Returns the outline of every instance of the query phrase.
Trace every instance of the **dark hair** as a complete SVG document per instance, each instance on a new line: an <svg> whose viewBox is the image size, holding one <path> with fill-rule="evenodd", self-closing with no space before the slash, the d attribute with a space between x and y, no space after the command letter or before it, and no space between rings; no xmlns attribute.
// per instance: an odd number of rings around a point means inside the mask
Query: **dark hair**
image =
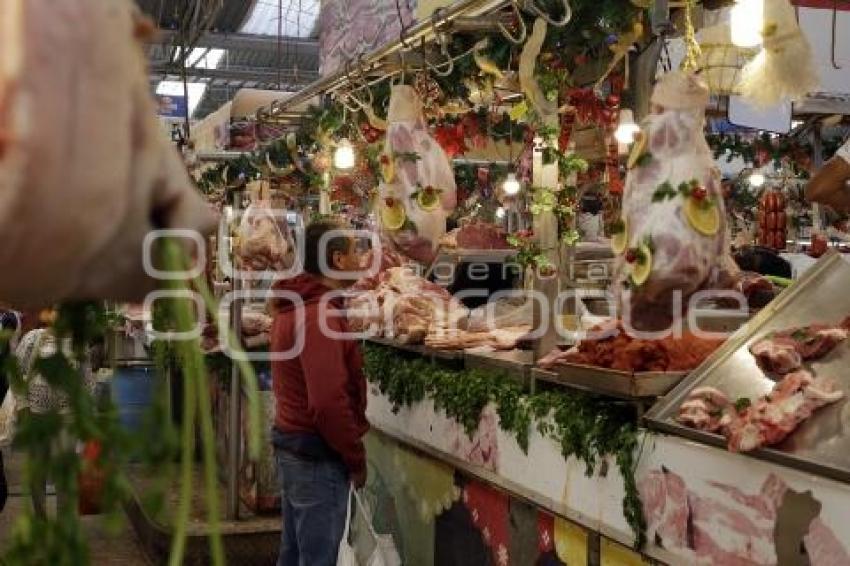
<svg viewBox="0 0 850 566"><path fill-rule="evenodd" d="M322 219L311 222L306 228L304 235L304 258L303 267L305 272L315 275L323 275L320 257L321 251L320 247L323 236L329 232L340 230L350 230L350 226L342 221L334 219ZM333 269L333 256L335 252L349 253L352 241L348 236L340 235L331 237L326 241L325 250L326 267Z"/></svg>

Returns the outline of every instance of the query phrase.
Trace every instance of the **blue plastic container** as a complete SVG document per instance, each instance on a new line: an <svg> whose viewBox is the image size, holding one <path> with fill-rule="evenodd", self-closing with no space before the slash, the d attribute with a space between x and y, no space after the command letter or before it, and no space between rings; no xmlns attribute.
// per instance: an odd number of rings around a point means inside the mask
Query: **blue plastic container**
<svg viewBox="0 0 850 566"><path fill-rule="evenodd" d="M142 421L145 411L153 404L156 384L156 372L154 367L150 365L134 365L117 366L112 379L111 390L111 396L119 414L119 419L121 423L128 431L137 432L141 429Z"/></svg>

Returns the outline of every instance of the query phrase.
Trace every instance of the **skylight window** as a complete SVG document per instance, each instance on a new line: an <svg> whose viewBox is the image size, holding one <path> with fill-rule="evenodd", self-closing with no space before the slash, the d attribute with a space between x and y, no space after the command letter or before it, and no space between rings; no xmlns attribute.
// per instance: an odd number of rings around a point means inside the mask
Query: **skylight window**
<svg viewBox="0 0 850 566"><path fill-rule="evenodd" d="M226 50L222 49L209 49L200 47L192 48L186 61L187 68L210 69L216 69L224 56ZM175 50L174 61L178 61L182 54L182 49Z"/></svg>
<svg viewBox="0 0 850 566"><path fill-rule="evenodd" d="M315 26L319 14L320 4L319 0L258 0L255 4L250 15L239 31L248 34L278 36L278 19L279 11L283 13L282 31L283 37L294 37L305 38L310 36Z"/></svg>
<svg viewBox="0 0 850 566"><path fill-rule="evenodd" d="M188 90L188 108L189 114L191 117L200 103L207 89L207 83L199 82L190 82L187 84ZM157 95L176 96L184 96L183 82L177 81L161 81L158 85L156 91Z"/></svg>

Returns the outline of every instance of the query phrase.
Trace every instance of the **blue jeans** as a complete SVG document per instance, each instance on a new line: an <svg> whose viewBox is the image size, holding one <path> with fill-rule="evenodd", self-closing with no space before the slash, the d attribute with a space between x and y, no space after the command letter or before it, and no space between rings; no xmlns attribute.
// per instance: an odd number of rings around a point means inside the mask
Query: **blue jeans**
<svg viewBox="0 0 850 566"><path fill-rule="evenodd" d="M314 461L306 460L288 452L277 450L276 454L282 487L282 518L283 524L278 566L335 566L345 524L349 490L349 479L347 470L341 462L331 461Z"/></svg>

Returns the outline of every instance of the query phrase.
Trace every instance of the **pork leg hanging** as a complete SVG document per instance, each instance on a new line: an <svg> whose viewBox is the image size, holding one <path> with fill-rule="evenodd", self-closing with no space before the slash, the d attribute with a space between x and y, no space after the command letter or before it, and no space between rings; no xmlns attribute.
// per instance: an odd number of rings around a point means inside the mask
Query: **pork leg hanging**
<svg viewBox="0 0 850 566"><path fill-rule="evenodd" d="M385 151L381 159L383 181L380 186L378 206L381 212L382 230L403 254L422 263L431 263L438 243L446 230L446 219L456 206L456 186L451 163L442 148L428 132L420 99L412 87L405 85L392 86Z"/></svg>
<svg viewBox="0 0 850 566"><path fill-rule="evenodd" d="M718 172L703 134L704 108L708 101L708 90L701 80L685 72L672 72L661 78L653 94L653 113L646 119L636 152L641 158L631 160L633 168L628 172L622 210L622 236L614 239L623 243L616 260L614 285L622 313L637 330L661 330L669 328L675 316L683 312L690 297L698 290L729 285L723 281L726 270L733 269L729 251L725 211ZM681 296L681 305L675 298Z"/></svg>

